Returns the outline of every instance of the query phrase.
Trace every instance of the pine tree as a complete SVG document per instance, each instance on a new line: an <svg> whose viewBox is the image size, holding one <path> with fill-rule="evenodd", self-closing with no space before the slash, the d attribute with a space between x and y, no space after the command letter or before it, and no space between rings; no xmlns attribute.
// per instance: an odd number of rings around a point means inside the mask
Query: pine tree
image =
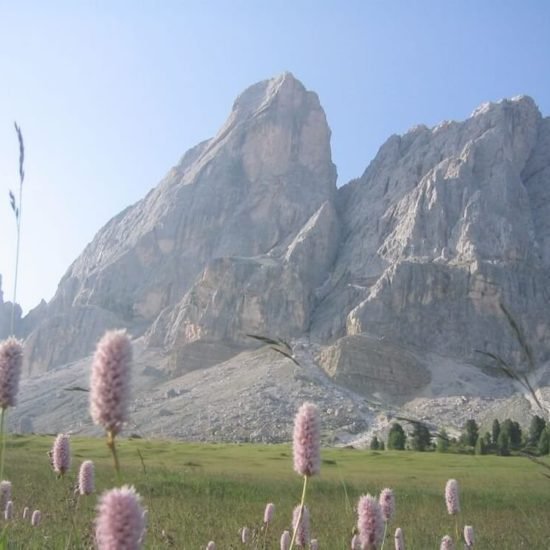
<svg viewBox="0 0 550 550"><path fill-rule="evenodd" d="M541 433L538 443L538 450L541 455L546 455L550 454L550 433L548 425Z"/></svg>
<svg viewBox="0 0 550 550"><path fill-rule="evenodd" d="M380 446L379 440L378 440L377 436L374 436L371 441L370 445L370 449L373 450L379 450Z"/></svg>
<svg viewBox="0 0 550 550"><path fill-rule="evenodd" d="M394 423L390 429L388 437L387 445L388 449L400 450L404 450L406 441L406 435L402 427L399 423Z"/></svg>
<svg viewBox="0 0 550 550"><path fill-rule="evenodd" d="M532 445L536 445L540 439L541 435L544 430L546 426L546 422L541 416L535 415L532 419L529 428L528 444Z"/></svg>
<svg viewBox="0 0 550 550"><path fill-rule="evenodd" d="M479 427L474 419L469 419L466 423L464 427L463 438L464 444L474 448L478 439L479 433Z"/></svg>
<svg viewBox="0 0 550 550"><path fill-rule="evenodd" d="M496 449L497 445L498 439L500 432L500 424L498 419L494 419L493 421L492 428L492 443L495 447Z"/></svg>
<svg viewBox="0 0 550 550"><path fill-rule="evenodd" d="M419 423L415 423L411 439L411 446L413 450L418 451L424 451L430 447L431 441L431 436L429 430L426 425Z"/></svg>

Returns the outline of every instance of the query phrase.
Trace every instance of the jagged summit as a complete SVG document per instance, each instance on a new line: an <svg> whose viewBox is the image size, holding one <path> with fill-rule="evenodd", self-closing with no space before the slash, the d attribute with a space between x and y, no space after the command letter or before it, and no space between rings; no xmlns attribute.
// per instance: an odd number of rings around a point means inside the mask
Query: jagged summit
<svg viewBox="0 0 550 550"><path fill-rule="evenodd" d="M515 389L480 371L479 350L496 354L522 367L522 351L500 304L515 316L540 366L550 359L550 310L546 291L550 277L550 119L542 117L533 100L525 96L480 106L468 120L441 123L432 128L421 125L387 140L361 177L338 189L330 147L330 130L316 94L308 90L288 72L249 87L237 98L226 122L215 136L191 149L155 188L104 226L64 275L53 301L37 309L27 321L27 372L43 373L89 354L106 328L125 327L139 340L139 352L159 379L140 378L143 388L152 388L162 378L163 391L173 396L171 383L185 387L233 378L239 393L264 392L255 403L261 419L281 413L280 402L301 401L313 386L331 411L343 405L342 385L361 402L366 395L396 407L415 399L470 393L480 397L512 394ZM270 355L252 350L256 344L247 334L274 336L289 341L308 368L281 368L272 384ZM219 418L222 428L238 420L239 411L229 388L212 397L218 410L232 410L236 416ZM152 418L154 404L142 417Z"/></svg>

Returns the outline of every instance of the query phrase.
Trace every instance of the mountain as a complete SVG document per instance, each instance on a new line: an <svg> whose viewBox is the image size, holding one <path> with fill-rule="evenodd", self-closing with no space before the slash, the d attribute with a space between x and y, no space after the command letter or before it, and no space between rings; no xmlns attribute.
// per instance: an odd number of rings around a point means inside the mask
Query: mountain
<svg viewBox="0 0 550 550"><path fill-rule="evenodd" d="M361 177L337 189L330 148L330 130L318 98L289 73L248 87L236 100L228 119L215 137L192 148L154 189L105 225L66 272L51 303L43 304L20 323L26 333L26 374L22 402L13 421L40 431L71 414L74 429L90 428L78 397L62 392L48 401L48 389L69 381L86 383L88 356L105 329L125 326L137 340L136 392L148 399L136 399L134 428L145 433L166 433L183 437L274 440L286 438L294 404L307 397L319 401L327 412L333 436L376 428L387 411L399 408L429 419L448 409L451 424L468 414L480 417L501 401L517 400L519 409L528 411L532 403L495 369L487 368L493 353L522 371L533 361L532 381L544 395L550 349L549 277L550 273L550 118L543 118L533 100L525 96L479 106L467 121L415 127L402 136L391 136ZM299 365L259 344L250 334L280 338L291 343ZM217 405L202 429L195 415L214 401Z"/></svg>

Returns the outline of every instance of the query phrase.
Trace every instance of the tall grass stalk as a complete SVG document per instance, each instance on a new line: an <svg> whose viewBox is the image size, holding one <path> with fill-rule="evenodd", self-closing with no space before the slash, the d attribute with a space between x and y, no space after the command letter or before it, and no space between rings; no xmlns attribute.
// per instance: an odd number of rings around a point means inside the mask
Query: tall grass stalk
<svg viewBox="0 0 550 550"><path fill-rule="evenodd" d="M17 134L19 145L19 199L17 203L13 194L10 190L10 202L16 218L16 247L14 281L13 298L12 305L10 329L11 334L15 335L15 316L17 293L17 289L19 265L21 230L22 204L22 195L24 176L24 144L21 130L15 121L14 126Z"/></svg>

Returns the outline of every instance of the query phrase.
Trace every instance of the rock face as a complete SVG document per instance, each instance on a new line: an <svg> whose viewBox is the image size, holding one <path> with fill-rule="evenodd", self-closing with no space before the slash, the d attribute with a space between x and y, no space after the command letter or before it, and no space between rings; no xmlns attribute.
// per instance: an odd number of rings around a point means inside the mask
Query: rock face
<svg viewBox="0 0 550 550"><path fill-rule="evenodd" d="M13 311L13 302L5 302L3 298L2 281L2 276L0 273L0 340L8 337L12 332L12 312L13 314L14 331L16 335L19 335L21 331L21 318L22 310L18 304L15 305L15 311Z"/></svg>
<svg viewBox="0 0 550 550"><path fill-rule="evenodd" d="M510 312L540 365L550 359L550 119L542 117L533 100L524 96L480 106L465 122L445 122L433 128L418 126L402 136L391 136L361 177L338 189L330 151L330 131L318 98L288 72L276 78L255 84L238 97L228 119L215 137L192 148L145 198L123 211L102 228L61 280L54 300L37 308L21 325L28 331L26 372L46 376L48 371L89 354L105 329L125 326L141 343L163 380L162 396L171 395L170 380L197 380L206 367L215 367L220 375L239 358L250 374L267 356L255 352L250 334L276 336L316 350L308 359L324 378L321 387L333 384L357 394L402 404L418 395L431 400L443 388L441 371L456 379L453 388L474 387L462 381L476 378L481 356L475 350L495 353L522 369L526 359L506 312ZM499 395L508 395L498 380ZM486 373L482 387L490 387Z"/></svg>

